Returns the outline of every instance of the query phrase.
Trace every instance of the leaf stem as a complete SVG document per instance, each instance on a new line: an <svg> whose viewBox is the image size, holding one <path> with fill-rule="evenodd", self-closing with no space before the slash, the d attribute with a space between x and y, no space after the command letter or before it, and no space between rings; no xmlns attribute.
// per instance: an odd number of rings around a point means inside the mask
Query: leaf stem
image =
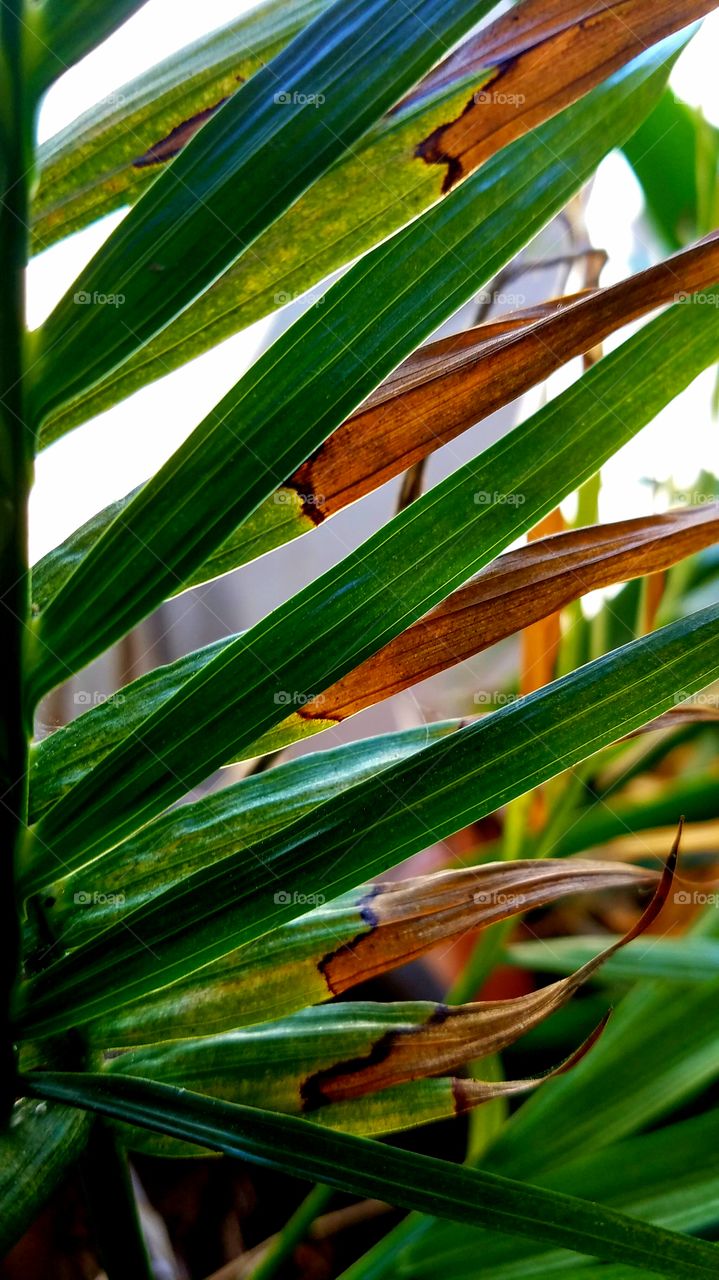
<svg viewBox="0 0 719 1280"><path fill-rule="evenodd" d="M127 1159L111 1127L106 1121L100 1119L95 1121L87 1149L82 1161L82 1179L93 1223L98 1251L109 1280L154 1280L138 1215Z"/></svg>
<svg viewBox="0 0 719 1280"><path fill-rule="evenodd" d="M289 1219L282 1230L274 1237L256 1265L248 1275L248 1280L272 1280L282 1263L290 1257L295 1248L302 1240L315 1219L322 1213L334 1192L333 1188L318 1183L312 1189Z"/></svg>
<svg viewBox="0 0 719 1280"><path fill-rule="evenodd" d="M27 255L29 180L32 162L31 136L34 110L25 82L23 0L6 0L0 12L0 279L2 283L0 305L0 648L3 654L3 678L0 690L0 794L3 800L0 816L0 1101L0 1121L6 1121L15 1096L16 1067L10 1022L11 1000L19 969L19 928L14 886L14 858L27 815L27 757L30 725L23 699L23 651L29 612L27 544L27 503L31 481L33 450L32 433L26 417L24 277Z"/></svg>

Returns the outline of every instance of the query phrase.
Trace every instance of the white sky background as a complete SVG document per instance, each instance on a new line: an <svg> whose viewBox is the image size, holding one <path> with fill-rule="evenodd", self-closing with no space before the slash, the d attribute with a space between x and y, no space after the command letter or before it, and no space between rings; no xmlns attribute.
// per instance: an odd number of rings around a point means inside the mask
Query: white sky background
<svg viewBox="0 0 719 1280"><path fill-rule="evenodd" d="M31 507L31 556L36 560L100 508L149 476L238 378L253 357L268 322L263 321L105 413L101 424L89 422L46 451L39 459ZM247 0L204 0L200 5L184 0L148 0L142 10L108 41L62 77L47 95L40 117L39 138L45 140L91 106L164 57L208 31L234 19L254 6ZM713 375L707 374L606 467L602 517L608 519L639 515L655 509L650 489L643 482L650 457L654 478L663 481L673 475L680 488L688 488L702 466L719 471L718 432L709 410ZM588 215L591 240L609 251L610 265L605 281L620 278L636 267L642 199L634 177L623 159L613 155L599 168ZM33 327L43 320L123 214L117 213L47 251L32 262L28 282L29 321ZM671 79L674 90L719 126L719 80L715 61L719 42L719 14L713 14L682 57Z"/></svg>

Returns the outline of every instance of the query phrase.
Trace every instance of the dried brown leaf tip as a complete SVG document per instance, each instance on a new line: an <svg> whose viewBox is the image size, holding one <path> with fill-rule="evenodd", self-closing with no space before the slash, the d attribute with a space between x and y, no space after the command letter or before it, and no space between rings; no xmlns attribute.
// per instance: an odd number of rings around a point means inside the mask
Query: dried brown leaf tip
<svg viewBox="0 0 719 1280"><path fill-rule="evenodd" d="M719 502L700 507L680 509L660 515L557 533L505 554L411 627L297 712L303 719L340 721L377 702L472 657L501 640L550 616L591 590L660 571L716 541L719 536Z"/></svg>
<svg viewBox="0 0 719 1280"><path fill-rule="evenodd" d="M673 300L679 291L690 293L713 285L719 277L719 235L714 235L667 260L612 286L550 301L425 345L403 362L294 474L286 485L299 495L304 513L315 525L381 485L539 383L568 360L589 351L618 328Z"/></svg>
<svg viewBox="0 0 719 1280"><path fill-rule="evenodd" d="M638 921L624 936L569 976L529 994L513 999L473 1003L453 1008L442 1005L433 1006L428 1016L388 1030L375 1041L366 1053L319 1070L306 1078L300 1089L306 1111L333 1102L347 1101L415 1079L452 1072L470 1060L499 1052L564 1005L579 988L618 950L641 935L657 918L667 900L675 873L681 834L681 826L653 897Z"/></svg>
<svg viewBox="0 0 719 1280"><path fill-rule="evenodd" d="M556 1067L541 1075L530 1078L488 1082L458 1077L452 1078L452 1089L455 1114L460 1115L467 1113L483 1103L496 1098L515 1096L532 1091L541 1085L570 1071L588 1054L601 1037L611 1017L611 1011L608 1011L601 1021L580 1046Z"/></svg>
<svg viewBox="0 0 719 1280"><path fill-rule="evenodd" d="M420 956L439 943L450 941L471 929L480 928L549 903L561 896L614 888L639 887L656 883L656 872L644 868L579 858L562 860L517 860L510 863L490 863L477 867L454 869L412 879L369 885L358 905L360 929L321 959L317 965L331 994L335 995Z"/></svg>
<svg viewBox="0 0 719 1280"><path fill-rule="evenodd" d="M447 166L442 191L446 192L493 154L573 102L650 45L707 13L713 6L712 0L656 0L649 6L642 0L620 0L616 4L598 0L528 0L518 9L504 15L467 43L426 79L417 97L482 67L490 70L459 116L438 127L418 145L416 154L429 164Z"/></svg>

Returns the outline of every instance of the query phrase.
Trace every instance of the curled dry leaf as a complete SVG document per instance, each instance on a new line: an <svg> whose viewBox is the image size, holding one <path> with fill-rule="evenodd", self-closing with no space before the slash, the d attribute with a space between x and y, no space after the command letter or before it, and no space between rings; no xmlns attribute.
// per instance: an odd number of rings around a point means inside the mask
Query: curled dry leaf
<svg viewBox="0 0 719 1280"><path fill-rule="evenodd" d="M464 45L426 78L411 100L455 79L472 64L493 67L492 73L457 118L439 126L416 150L427 163L447 166L442 191L447 191L491 155L572 102L629 59L638 55L648 42L659 39L707 14L714 6L711 0L654 0L650 7L641 0L620 0L616 4L602 0L525 0Z"/></svg>
<svg viewBox="0 0 719 1280"><path fill-rule="evenodd" d="M528 0L463 44L358 143L355 153L343 160L259 237L250 261L230 267L192 306L125 363L44 423L43 444L54 438L327 278L331 273L410 221L503 147L549 119L669 33L681 29L714 7L715 0L616 0L612 4L593 0ZM165 68L159 102L156 83L127 85L120 107L102 112L50 148L36 203L36 236L40 246L137 197L246 79L324 5L304 4L298 13L260 12L210 40L208 52L213 68L209 75L200 49L191 50L189 63L176 58ZM382 178L368 185L368 173Z"/></svg>
<svg viewBox="0 0 719 1280"><path fill-rule="evenodd" d="M652 573L716 542L719 537L719 503L673 511L663 515L573 530L543 538L500 557L472 581L325 692L316 696L295 714L301 719L341 720L378 701L469 658L502 639L550 615L591 590Z"/></svg>
<svg viewBox="0 0 719 1280"><path fill-rule="evenodd" d="M621 326L684 294L706 288L719 279L719 233L670 259L610 287L550 302L423 346L397 368L344 424L186 580L179 590L213 579L304 533L389 480L531 388L569 360L589 350ZM134 497L135 491L97 514L33 567L32 586L35 607L43 610L104 531Z"/></svg>
<svg viewBox="0 0 719 1280"><path fill-rule="evenodd" d="M303 1083L302 1095L308 1107L356 1096L392 1085L421 1074L434 1074L451 1069L469 1059L498 1052L566 1003L578 988L600 968L604 961L632 940L640 936L658 916L666 901L674 876L681 832L680 828L663 874L651 901L638 921L626 934L569 976L528 995L513 999L467 1005L456 1009L439 1007L433 1017L411 1037L388 1034L382 1043L373 1047L372 1059L364 1062L343 1062L319 1072Z"/></svg>
<svg viewBox="0 0 719 1280"><path fill-rule="evenodd" d="M483 927L548 903L563 895L655 884L655 871L576 858L551 861L518 861L451 870L405 880L366 885L309 912L142 1001L116 1010L88 1028L95 1046L122 1046L216 1032L272 1019L341 994L352 987L420 957L441 942L447 942L474 928Z"/></svg>
<svg viewBox="0 0 719 1280"><path fill-rule="evenodd" d="M365 708L473 656L594 589L665 568L715 542L719 533L719 503L601 526L594 526L551 536L501 556L473 580L326 691L312 698L247 748L236 759L262 754L323 730ZM29 813L33 821L69 788L79 782L125 735L141 725L149 707L160 708L184 683L237 637L228 637L139 679L122 690L122 700L108 700L33 746ZM698 719L680 708L667 720L646 727L654 729Z"/></svg>
<svg viewBox="0 0 719 1280"><path fill-rule="evenodd" d="M567 361L591 349L618 328L677 298L711 285L719 278L719 237L719 233L657 265L612 286L575 295L425 345L404 362L292 477L287 486L299 496L306 517L317 523L383 483L540 382Z"/></svg>
<svg viewBox="0 0 719 1280"><path fill-rule="evenodd" d="M608 1020L608 1014L582 1045L555 1068L539 1076L505 1081L488 1081L452 1076L415 1079L381 1090L307 1112L315 1122L329 1129L376 1137L464 1114L493 1099L519 1096L532 1091L542 1084L569 1071L585 1056L600 1037ZM147 1154L181 1157L209 1155L213 1152L129 1126L122 1129L126 1145ZM202 1090L223 1091L223 1099L239 1100L251 1096L251 1105L257 1105L263 1090L253 1081L252 1089L238 1091L230 1079L208 1086L207 1078L203 1076L196 1082ZM286 1110L298 1113L293 1101ZM271 1101L277 1107L277 1097L273 1092Z"/></svg>
<svg viewBox="0 0 719 1280"><path fill-rule="evenodd" d="M389 1128L402 1128L414 1122L406 1105L418 1093L415 1087L404 1100L400 1088L453 1072L469 1060L497 1053L565 1004L579 987L622 947L642 934L663 909L673 881L681 834L681 826L652 899L635 926L571 975L520 998L453 1006L422 1003L384 1005L361 1003L304 1009L288 1019L218 1035L151 1046L105 1056L105 1069L196 1090L225 1099L281 1111L307 1114L323 1122L364 1132L377 1132L382 1111ZM451 1094L451 1114L466 1111L488 1099L530 1089L541 1081L484 1082L452 1080L429 1084L434 1107L446 1106ZM593 1044L603 1028L603 1023L577 1051L551 1075L570 1068ZM379 1111L371 1121L361 1101L379 1094ZM427 1093L417 1095L428 1103Z"/></svg>

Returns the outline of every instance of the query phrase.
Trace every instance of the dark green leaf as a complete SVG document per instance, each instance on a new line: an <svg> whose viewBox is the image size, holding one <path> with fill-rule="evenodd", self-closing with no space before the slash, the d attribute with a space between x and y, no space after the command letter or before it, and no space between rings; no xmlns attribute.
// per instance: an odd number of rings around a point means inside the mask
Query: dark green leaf
<svg viewBox="0 0 719 1280"><path fill-rule="evenodd" d="M44 89L105 39L138 10L142 7L144 0L103 0L101 6L94 0L40 0L26 8L30 57L29 74L34 77L38 88Z"/></svg>
<svg viewBox="0 0 719 1280"><path fill-rule="evenodd" d="M55 309L41 331L34 371L34 407L37 421L114 370L177 316L253 243L261 233L328 169L438 58L492 6L492 0L417 0L410 9L402 0L340 0L296 36L294 41L225 103L158 178L107 241Z"/></svg>
<svg viewBox="0 0 719 1280"><path fill-rule="evenodd" d="M632 115L646 111L664 82L679 40L656 48L534 134L502 152L431 211L357 263L328 293L323 306L312 308L274 343L115 521L35 623L30 695L34 700L121 635L179 585L305 459L380 381L545 224L625 133ZM684 381L693 376L691 355L673 351ZM707 347L717 324L703 307ZM686 306L677 328L695 329ZM382 313L382 323L365 324L367 310ZM672 377L659 381L657 407ZM518 485L504 481L503 494L514 494Z"/></svg>
<svg viewBox="0 0 719 1280"><path fill-rule="evenodd" d="M86 1145L90 1130L90 1118L87 1114L56 1105L21 1098L15 1105L8 1130L0 1135L0 1252L4 1255L27 1229Z"/></svg>
<svg viewBox="0 0 719 1280"><path fill-rule="evenodd" d="M446 596L590 475L719 354L719 308L691 302L677 304L635 335L519 428L436 487L329 572L218 654L124 744L111 753L40 821L28 845L27 871L37 880L40 870L31 871L33 842L69 871L102 850L111 834L116 839L135 828L286 716L288 702L305 704Z"/></svg>
<svg viewBox="0 0 719 1280"><path fill-rule="evenodd" d="M647 636L494 713L358 785L281 832L194 876L38 975L20 992L19 1028L28 1037L87 1020L184 975L300 913L309 893L333 896L439 840L590 755L673 704L677 683L690 692L719 677L719 604Z"/></svg>
<svg viewBox="0 0 719 1280"><path fill-rule="evenodd" d="M605 1149L576 1154L563 1168L535 1179L541 1186L612 1206L625 1212L676 1230L695 1231L714 1226L719 1220L719 1175L713 1152L719 1139L719 1111L715 1110ZM630 1280L654 1277L657 1271L618 1266L598 1270L561 1250L550 1254L518 1238L510 1239L487 1231L462 1233L449 1223L434 1222L430 1229L418 1230L416 1240L401 1251L401 1270L420 1280L441 1274L448 1280L476 1280L478 1255L482 1257L482 1280L518 1280L529 1275L539 1278L575 1276L580 1280Z"/></svg>
<svg viewBox="0 0 719 1280"><path fill-rule="evenodd" d="M323 1131L304 1120L210 1099L168 1086L127 1078L42 1072L27 1081L33 1094L91 1108L118 1119L135 1123L307 1179L321 1181L353 1195L381 1197L401 1207L430 1211L470 1225L484 1225L614 1260L653 1267L674 1280L711 1280L716 1274L718 1247L633 1220L614 1210L421 1155L407 1153L363 1139Z"/></svg>

